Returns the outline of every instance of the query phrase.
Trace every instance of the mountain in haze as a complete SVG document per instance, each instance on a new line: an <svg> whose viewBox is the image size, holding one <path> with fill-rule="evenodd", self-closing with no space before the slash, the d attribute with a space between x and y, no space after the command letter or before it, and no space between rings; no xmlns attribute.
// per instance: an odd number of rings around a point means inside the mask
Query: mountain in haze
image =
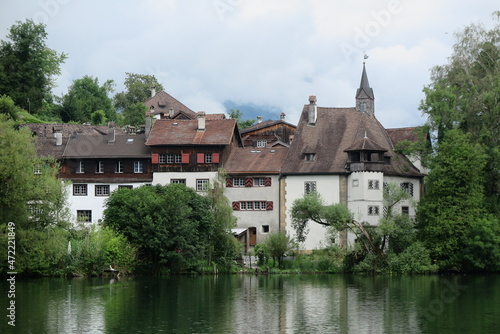
<svg viewBox="0 0 500 334"><path fill-rule="evenodd" d="M245 103L241 104L231 100L225 100L224 105L228 114L231 109L239 109L242 114L242 120L247 120L251 119L256 121L258 116L262 116L262 121L269 120L279 120L282 110L276 106L262 105L258 105L251 103Z"/></svg>

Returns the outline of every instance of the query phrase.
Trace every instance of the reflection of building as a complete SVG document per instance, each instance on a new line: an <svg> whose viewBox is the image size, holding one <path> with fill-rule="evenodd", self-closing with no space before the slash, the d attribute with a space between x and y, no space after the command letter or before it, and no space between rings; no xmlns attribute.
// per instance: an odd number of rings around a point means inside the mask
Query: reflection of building
<svg viewBox="0 0 500 334"><path fill-rule="evenodd" d="M420 198L421 183L423 174L403 155L395 151L394 145L387 131L375 117L373 89L369 86L365 68L364 67L361 82L356 95L356 107L346 108L333 108L319 107L316 103L316 96L310 96L308 105L305 105L287 158L281 171L285 181L285 205L288 211L285 220L286 230L293 235L289 211L293 201L310 192L319 192L328 204L341 203L347 205L356 220L374 225L378 223L384 212L383 199L383 188L390 182L395 182L408 191L416 201ZM319 247L325 242L325 228L316 224L310 224L310 231L304 248L311 249ZM399 210L412 216L416 213L407 201L399 206Z"/></svg>

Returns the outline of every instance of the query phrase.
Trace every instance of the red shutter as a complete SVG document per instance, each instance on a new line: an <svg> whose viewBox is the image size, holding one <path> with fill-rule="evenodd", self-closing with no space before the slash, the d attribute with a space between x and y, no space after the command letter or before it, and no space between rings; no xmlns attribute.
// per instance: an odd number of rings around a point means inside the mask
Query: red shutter
<svg viewBox="0 0 500 334"><path fill-rule="evenodd" d="M218 164L220 160L220 154L218 153L213 153L212 156L212 163L214 163Z"/></svg>
<svg viewBox="0 0 500 334"><path fill-rule="evenodd" d="M190 160L189 162L190 158L189 160L189 154L187 153L182 153L181 158L181 163L185 164L189 164Z"/></svg>
<svg viewBox="0 0 500 334"><path fill-rule="evenodd" d="M253 179L251 178L246 178L245 181L245 187L253 187Z"/></svg>
<svg viewBox="0 0 500 334"><path fill-rule="evenodd" d="M240 202L234 201L236 202L232 202L232 206L233 210L238 211L240 210Z"/></svg>
<svg viewBox="0 0 500 334"><path fill-rule="evenodd" d="M272 211L273 209L273 201L268 201L266 204L266 210L268 211Z"/></svg>
<svg viewBox="0 0 500 334"><path fill-rule="evenodd" d="M226 178L226 187L233 187L233 179L231 178Z"/></svg>
<svg viewBox="0 0 500 334"><path fill-rule="evenodd" d="M205 162L204 155L205 157L204 153L197 153L197 163L200 164L204 163Z"/></svg>
<svg viewBox="0 0 500 334"><path fill-rule="evenodd" d="M158 164L159 162L159 154L152 154L151 156L152 164Z"/></svg>
<svg viewBox="0 0 500 334"><path fill-rule="evenodd" d="M271 186L272 182L271 183L271 179L272 178L269 177L265 178L264 185L264 186L269 187Z"/></svg>

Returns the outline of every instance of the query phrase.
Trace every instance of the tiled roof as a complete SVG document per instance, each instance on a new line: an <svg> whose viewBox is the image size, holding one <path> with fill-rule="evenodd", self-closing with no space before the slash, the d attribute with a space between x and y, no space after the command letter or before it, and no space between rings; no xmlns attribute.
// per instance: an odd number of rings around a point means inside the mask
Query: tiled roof
<svg viewBox="0 0 500 334"><path fill-rule="evenodd" d="M235 119L223 119L215 120L205 119L205 131L198 131L198 120L176 120L162 119L155 121L150 133L146 144L149 146L168 145L229 145L232 141L235 135L240 136L237 132ZM241 139L237 138L238 142Z"/></svg>
<svg viewBox="0 0 500 334"><path fill-rule="evenodd" d="M273 126L281 123L287 125L291 127L296 128L296 126L282 120L267 120L260 123L257 123L249 127L242 130L241 131L242 135L247 133L250 132Z"/></svg>
<svg viewBox="0 0 500 334"><path fill-rule="evenodd" d="M265 148L244 147L246 148L241 148L233 149L224 167L227 173L234 174L268 174L279 173L288 153L289 148L283 147Z"/></svg>
<svg viewBox="0 0 500 334"><path fill-rule="evenodd" d="M386 156L391 156L391 164L384 166L384 173L392 175L421 176L420 172L402 155L394 152L393 144L387 132L377 119L363 112L359 112L354 108L331 108L317 107L317 119L315 127L308 125L308 105L305 105L288 155L282 170L284 174L301 174L306 173L317 174L346 173L345 166L348 156L345 150L351 148L355 145L363 142L364 137L368 138L380 149L387 151ZM305 153L315 154L314 161L306 161Z"/></svg>
<svg viewBox="0 0 500 334"><path fill-rule="evenodd" d="M179 113L183 113L187 117L191 119L196 119L196 113L176 99L169 94L164 91L160 91L154 96L145 101L144 103L149 109L154 108L154 114L162 113L168 115L169 115L170 109L174 109L174 119Z"/></svg>
<svg viewBox="0 0 500 334"><path fill-rule="evenodd" d="M387 129L387 131L392 140L394 144L395 145L400 142L404 140L407 140L412 142L416 142L419 140L418 135L419 131L422 127L409 127L405 128L401 128Z"/></svg>
<svg viewBox="0 0 500 334"><path fill-rule="evenodd" d="M150 156L150 149L145 144L145 138L144 134L132 134L128 135L115 135L115 142L108 142L108 135L78 135L69 139L63 154L63 158L118 158L144 158Z"/></svg>

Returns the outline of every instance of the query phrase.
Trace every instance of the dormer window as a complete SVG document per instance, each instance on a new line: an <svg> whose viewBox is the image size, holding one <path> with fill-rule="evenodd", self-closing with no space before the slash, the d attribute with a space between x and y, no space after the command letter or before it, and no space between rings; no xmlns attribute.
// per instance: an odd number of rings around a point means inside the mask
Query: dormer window
<svg viewBox="0 0 500 334"><path fill-rule="evenodd" d="M266 147L267 143L267 141L265 140L257 140L256 147Z"/></svg>
<svg viewBox="0 0 500 334"><path fill-rule="evenodd" d="M315 160L315 154L313 153L306 153L305 156L305 161L312 162Z"/></svg>

